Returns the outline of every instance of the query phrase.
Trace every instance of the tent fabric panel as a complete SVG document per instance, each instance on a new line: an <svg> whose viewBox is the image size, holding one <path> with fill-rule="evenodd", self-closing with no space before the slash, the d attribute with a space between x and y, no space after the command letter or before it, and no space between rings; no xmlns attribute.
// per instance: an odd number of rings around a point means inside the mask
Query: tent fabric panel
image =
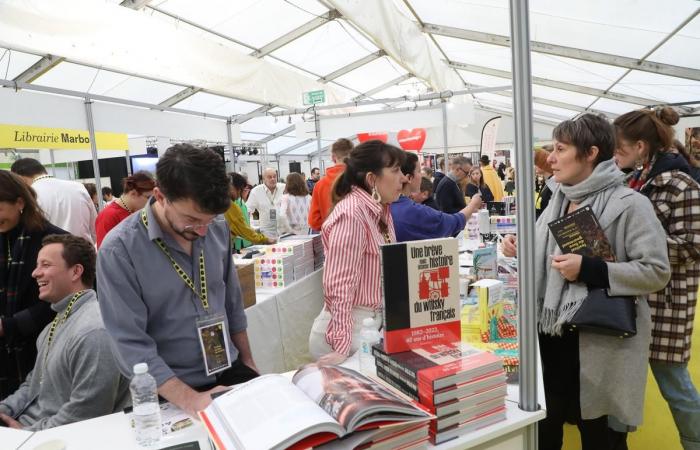
<svg viewBox="0 0 700 450"><path fill-rule="evenodd" d="M687 101L692 100L700 100L700 82L692 80L638 71L632 71L610 90L612 91L632 95L642 96L657 100L661 103L670 103Z"/></svg>
<svg viewBox="0 0 700 450"><path fill-rule="evenodd" d="M330 22L280 48L270 54L283 60L305 68L314 73L325 75L330 73L378 50L374 44L369 41L348 24L340 19Z"/></svg>
<svg viewBox="0 0 700 450"><path fill-rule="evenodd" d="M356 69L336 79L339 84L347 86L352 89L363 93L368 91L392 80L406 73L404 69L396 64L385 56Z"/></svg>
<svg viewBox="0 0 700 450"><path fill-rule="evenodd" d="M260 48L311 20L316 16L324 13L328 10L315 0L296 0L292 3L279 0L199 0L195 2L188 0L168 0L158 4L158 8L183 17L193 22L255 47Z"/></svg>

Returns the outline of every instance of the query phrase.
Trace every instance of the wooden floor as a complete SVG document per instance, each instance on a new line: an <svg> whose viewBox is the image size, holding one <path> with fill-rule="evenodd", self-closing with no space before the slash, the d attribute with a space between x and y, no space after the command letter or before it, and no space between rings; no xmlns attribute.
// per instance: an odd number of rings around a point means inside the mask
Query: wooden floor
<svg viewBox="0 0 700 450"><path fill-rule="evenodd" d="M628 435L628 446L630 450L682 450L677 431L667 404L661 395L657 385L649 370L645 401L644 422L637 431ZM691 351L691 359L689 363L689 369L696 388L700 388L700 334L697 320L696 320ZM581 448L578 430L575 426L567 425L565 431L564 450L577 450Z"/></svg>

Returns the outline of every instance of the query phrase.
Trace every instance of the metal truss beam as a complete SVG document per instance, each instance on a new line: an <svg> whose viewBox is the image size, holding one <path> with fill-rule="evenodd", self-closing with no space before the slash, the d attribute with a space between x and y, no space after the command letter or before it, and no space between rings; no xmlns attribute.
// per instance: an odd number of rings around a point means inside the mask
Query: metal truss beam
<svg viewBox="0 0 700 450"><path fill-rule="evenodd" d="M700 81L700 70L667 64L642 60L616 55L535 41L530 41L530 47L532 52L540 53L586 61L630 69ZM511 41L509 36L505 36L433 24L425 23L422 28L426 33L501 46L510 47Z"/></svg>
<svg viewBox="0 0 700 450"><path fill-rule="evenodd" d="M306 34L316 29L330 21L334 20L342 16L337 10L331 10L326 13L317 17L267 44L261 48L251 53L252 57L260 58L284 46Z"/></svg>
<svg viewBox="0 0 700 450"><path fill-rule="evenodd" d="M658 103L658 100L622 94L584 86L537 77L532 76L532 83L538 85L604 98L629 103L645 106ZM448 64L452 67L458 69L507 79L511 79L511 72L497 69L451 61Z"/></svg>
<svg viewBox="0 0 700 450"><path fill-rule="evenodd" d="M353 98L353 101L356 101L371 97L371 96L384 90L400 83L414 76L408 73L399 77L370 90Z"/></svg>
<svg viewBox="0 0 700 450"><path fill-rule="evenodd" d="M44 74L63 61L64 61L64 58L51 55L46 55L23 72L13 79L15 82L22 83L30 83L32 82Z"/></svg>
<svg viewBox="0 0 700 450"><path fill-rule="evenodd" d="M289 153L292 151L302 147L309 144L310 143L316 141L316 138L308 138L291 146L280 151L275 153L271 153L270 156L274 156L275 157Z"/></svg>
<svg viewBox="0 0 700 450"><path fill-rule="evenodd" d="M191 86L175 94L171 97L158 104L162 106L170 107L188 98L197 93L202 91L202 88Z"/></svg>
<svg viewBox="0 0 700 450"><path fill-rule="evenodd" d="M322 82L328 82L340 77L383 56L387 54L382 50L378 51L373 53L351 63L329 74L318 79L317 81Z"/></svg>

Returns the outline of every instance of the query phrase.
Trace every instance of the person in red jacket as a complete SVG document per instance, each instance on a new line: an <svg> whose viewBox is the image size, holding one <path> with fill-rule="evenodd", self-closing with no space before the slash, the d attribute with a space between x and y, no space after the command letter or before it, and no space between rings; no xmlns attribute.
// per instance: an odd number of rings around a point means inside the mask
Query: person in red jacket
<svg viewBox="0 0 700 450"><path fill-rule="evenodd" d="M109 231L134 212L143 208L151 195L155 186L155 182L150 173L145 171L139 171L127 177L122 180L123 192L121 196L105 206L101 212L97 215L95 226L96 231L97 247L99 248L103 240Z"/></svg>
<svg viewBox="0 0 700 450"><path fill-rule="evenodd" d="M331 155L334 165L326 170L326 174L314 186L308 219L309 225L313 231L320 231L323 223L330 213L331 205L331 189L334 182L345 170L345 166L344 161L349 154L353 147L353 143L349 139L342 138L337 140L332 144L331 151Z"/></svg>

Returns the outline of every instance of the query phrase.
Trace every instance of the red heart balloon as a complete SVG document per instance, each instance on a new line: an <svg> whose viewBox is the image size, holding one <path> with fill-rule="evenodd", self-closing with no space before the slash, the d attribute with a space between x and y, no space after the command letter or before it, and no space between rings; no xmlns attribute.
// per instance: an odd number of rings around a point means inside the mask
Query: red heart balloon
<svg viewBox="0 0 700 450"><path fill-rule="evenodd" d="M370 140L379 140L386 143L388 139L388 132L368 132L366 133L358 133L357 136L360 143Z"/></svg>
<svg viewBox="0 0 700 450"><path fill-rule="evenodd" d="M420 151L422 148L426 139L426 130L423 128L415 128L411 130L402 130L397 133L397 139L399 144L401 148L405 150Z"/></svg>

